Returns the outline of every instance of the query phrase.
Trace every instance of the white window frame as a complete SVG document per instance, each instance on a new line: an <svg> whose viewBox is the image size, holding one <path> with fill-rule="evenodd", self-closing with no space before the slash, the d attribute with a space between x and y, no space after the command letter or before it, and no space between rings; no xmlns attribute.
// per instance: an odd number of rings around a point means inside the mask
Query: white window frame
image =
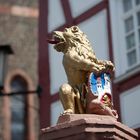
<svg viewBox="0 0 140 140"><path fill-rule="evenodd" d="M137 19L137 12L140 11L140 4L139 6L132 7L133 8L129 11L125 13L123 7L123 0L111 0L109 1L110 7L111 22L112 34L112 39L113 49L114 59L116 70L115 76L116 78L116 82L120 81L124 78L126 78L125 74L126 76L134 74L135 70L135 68L139 69L140 67L140 50L138 50L140 46L139 40L138 29L139 28L140 30L140 27L138 27ZM134 28L136 44L137 52L136 50L137 56L137 63L131 67L128 67L127 59L127 55L126 51L127 49L125 37L125 25L124 20L131 15L133 15L134 24ZM133 6L135 1L132 0L133 4ZM135 15L132 14L136 13L135 14Z"/></svg>
<svg viewBox="0 0 140 140"><path fill-rule="evenodd" d="M125 53L127 58L127 55L128 51L129 52L133 50L136 50L136 63L134 65L130 66L129 67L127 63L127 69L128 71L132 69L138 65L140 64L140 59L139 48L140 50L139 45L140 47L139 40L138 29L140 29L140 27L138 28L137 13L140 12L140 5L137 5L137 7L134 0L130 0L132 1L132 9L125 13L123 10L123 9L122 9L123 13L122 18L124 26L124 28L125 30L125 23L124 21L130 17L132 16L133 17L133 21L134 27L133 31L131 31L127 33L126 34L124 30L124 34L125 46ZM134 47L129 50L127 50L126 37L127 36L131 34L134 33L135 35L135 49ZM123 0L122 2L122 8L123 8ZM127 59L126 57L126 61Z"/></svg>

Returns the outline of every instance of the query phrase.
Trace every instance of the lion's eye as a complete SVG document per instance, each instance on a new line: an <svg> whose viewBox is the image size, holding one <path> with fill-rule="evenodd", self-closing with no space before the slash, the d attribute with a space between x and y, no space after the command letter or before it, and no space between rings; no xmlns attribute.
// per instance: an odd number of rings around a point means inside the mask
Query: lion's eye
<svg viewBox="0 0 140 140"><path fill-rule="evenodd" d="M65 27L64 32L68 32L68 29L66 28Z"/></svg>
<svg viewBox="0 0 140 140"><path fill-rule="evenodd" d="M80 42L80 39L79 38L75 38L76 41Z"/></svg>

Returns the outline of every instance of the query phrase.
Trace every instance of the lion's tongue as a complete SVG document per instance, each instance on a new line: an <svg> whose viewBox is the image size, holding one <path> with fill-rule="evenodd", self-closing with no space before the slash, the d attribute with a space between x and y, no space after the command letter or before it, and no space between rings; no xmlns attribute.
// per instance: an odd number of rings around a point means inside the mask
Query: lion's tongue
<svg viewBox="0 0 140 140"><path fill-rule="evenodd" d="M47 39L47 41L51 44L56 44L60 42L60 41L52 39Z"/></svg>

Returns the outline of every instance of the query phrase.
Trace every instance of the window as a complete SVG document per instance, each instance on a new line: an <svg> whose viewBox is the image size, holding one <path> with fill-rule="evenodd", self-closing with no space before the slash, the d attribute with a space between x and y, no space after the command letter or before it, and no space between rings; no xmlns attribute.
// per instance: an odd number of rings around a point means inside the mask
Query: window
<svg viewBox="0 0 140 140"><path fill-rule="evenodd" d="M135 0L137 6L138 5L140 4L140 0Z"/></svg>
<svg viewBox="0 0 140 140"><path fill-rule="evenodd" d="M123 19L125 31L125 40L126 48L125 46L126 53L127 65L127 69L129 69L139 64L140 64L140 0L125 0L121 1L123 2Z"/></svg>
<svg viewBox="0 0 140 140"><path fill-rule="evenodd" d="M123 0L123 4L124 12L128 12L131 8L132 10L132 1L130 0Z"/></svg>
<svg viewBox="0 0 140 140"><path fill-rule="evenodd" d="M27 139L25 138L26 134L26 119L25 121L26 117L26 99L25 95L14 95L10 98L11 100L11 134L12 140L23 140ZM13 78L11 82L11 86L12 92L27 91L27 84L25 80L21 77L19 76L17 76Z"/></svg>
<svg viewBox="0 0 140 140"><path fill-rule="evenodd" d="M133 16L128 17L130 18L125 19L125 32L127 33L134 29L133 18Z"/></svg>

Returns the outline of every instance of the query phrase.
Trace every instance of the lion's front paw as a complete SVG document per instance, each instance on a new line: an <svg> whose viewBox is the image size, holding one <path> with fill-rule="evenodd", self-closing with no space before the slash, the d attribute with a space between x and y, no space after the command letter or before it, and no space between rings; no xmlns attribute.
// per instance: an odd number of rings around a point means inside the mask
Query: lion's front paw
<svg viewBox="0 0 140 140"><path fill-rule="evenodd" d="M113 73L111 72L115 70L114 64L110 61L104 61L105 69L106 72L111 73Z"/></svg>
<svg viewBox="0 0 140 140"><path fill-rule="evenodd" d="M72 109L66 109L68 110L63 110L65 111L61 114L64 115L69 114L73 114L74 113Z"/></svg>

